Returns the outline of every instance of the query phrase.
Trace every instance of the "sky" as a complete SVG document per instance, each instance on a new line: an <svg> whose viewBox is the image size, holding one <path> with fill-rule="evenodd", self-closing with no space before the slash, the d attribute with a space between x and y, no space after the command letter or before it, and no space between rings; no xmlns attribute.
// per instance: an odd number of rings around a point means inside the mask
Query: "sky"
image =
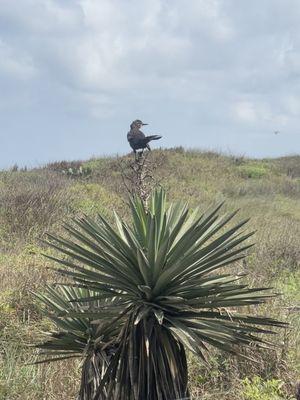
<svg viewBox="0 0 300 400"><path fill-rule="evenodd" d="M130 150L125 136L133 119L140 119L150 124L144 130L145 134L160 134L164 137L153 146L171 147L179 146L220 151L227 153L255 157L270 157L300 153L300 0L294 0L104 0L0 0L0 169L16 165L33 167L57 160L75 160L114 154L125 154Z"/></svg>

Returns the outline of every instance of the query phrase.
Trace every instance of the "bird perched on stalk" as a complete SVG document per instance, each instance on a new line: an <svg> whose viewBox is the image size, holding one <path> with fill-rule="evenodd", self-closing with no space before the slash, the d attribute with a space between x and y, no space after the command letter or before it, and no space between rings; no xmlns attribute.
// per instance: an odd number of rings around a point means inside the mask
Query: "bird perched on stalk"
<svg viewBox="0 0 300 400"><path fill-rule="evenodd" d="M149 143L150 141L159 139L163 136L155 135L145 136L145 134L139 129L143 126L147 125L149 124L144 123L140 120L136 120L132 122L130 126L130 130L127 134L127 139L129 143L135 154L136 154L137 150L142 150L142 153L145 148L147 148L150 152L151 150Z"/></svg>

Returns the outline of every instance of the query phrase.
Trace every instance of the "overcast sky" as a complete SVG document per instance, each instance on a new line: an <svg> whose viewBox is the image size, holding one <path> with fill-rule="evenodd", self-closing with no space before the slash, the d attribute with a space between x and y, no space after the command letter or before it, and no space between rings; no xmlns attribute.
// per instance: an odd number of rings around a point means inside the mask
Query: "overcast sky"
<svg viewBox="0 0 300 400"><path fill-rule="evenodd" d="M163 134L163 139L153 145L195 147L260 157L300 153L300 0L15 0L0 0L0 167L8 167L15 163L32 166L55 160L68 159L83 159L99 155L129 152L126 136L130 122L137 118L149 123L144 133Z"/></svg>

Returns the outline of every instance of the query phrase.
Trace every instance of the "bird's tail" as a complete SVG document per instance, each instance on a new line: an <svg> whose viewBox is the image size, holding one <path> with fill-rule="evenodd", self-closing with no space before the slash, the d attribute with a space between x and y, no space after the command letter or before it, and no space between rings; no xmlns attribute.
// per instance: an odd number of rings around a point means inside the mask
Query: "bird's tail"
<svg viewBox="0 0 300 400"><path fill-rule="evenodd" d="M149 135L151 136L146 136L147 142L149 142L153 140L157 140L162 138L162 136L156 135Z"/></svg>

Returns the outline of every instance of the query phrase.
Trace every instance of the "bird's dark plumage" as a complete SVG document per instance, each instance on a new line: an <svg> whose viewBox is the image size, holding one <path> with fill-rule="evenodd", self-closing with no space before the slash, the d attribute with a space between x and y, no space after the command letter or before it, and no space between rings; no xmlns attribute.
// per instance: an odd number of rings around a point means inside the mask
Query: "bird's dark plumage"
<svg viewBox="0 0 300 400"><path fill-rule="evenodd" d="M141 126L146 125L140 120L136 120L132 122L130 126L130 130L127 134L127 138L130 145L134 151L135 152L138 150L144 150L146 147L149 151L150 149L149 142L153 140L157 140L161 138L161 136L157 135L153 135L147 136L140 130Z"/></svg>

